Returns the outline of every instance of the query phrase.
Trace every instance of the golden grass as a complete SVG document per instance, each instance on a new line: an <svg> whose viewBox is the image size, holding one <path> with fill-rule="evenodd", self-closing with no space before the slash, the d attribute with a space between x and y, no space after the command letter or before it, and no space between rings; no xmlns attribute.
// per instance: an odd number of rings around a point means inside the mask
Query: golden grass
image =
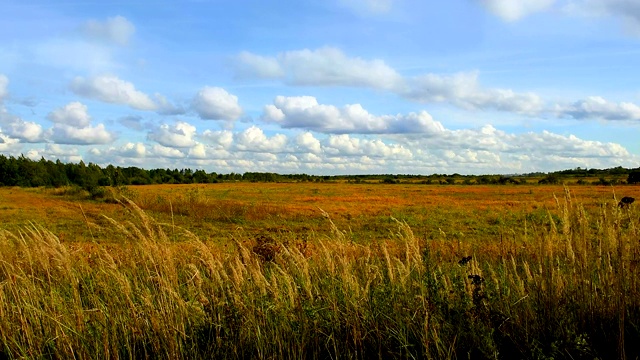
<svg viewBox="0 0 640 360"><path fill-rule="evenodd" d="M504 206L528 195L539 197L538 208L527 207L521 215L497 225L503 231L471 240L461 234L454 219L444 218L453 228L441 227L420 237L405 219L388 218L384 235L366 242L354 241L353 232L330 212L351 205L350 200L362 193L346 194L350 184L319 188L331 194L319 205L329 205L331 196L339 200L326 211L317 210L320 230L304 237L282 231L258 238L248 231L234 231L227 242L206 240L166 219L157 219L126 198L116 211L87 219L99 239L82 242L63 240L45 226L33 223L0 232L0 354L12 358L320 358L337 357L360 358L613 358L636 357L640 335L640 268L640 218L637 208L619 209L610 192L597 199L561 188L534 187L532 195L519 188L487 187L464 192L461 187L426 187L425 192L452 190L437 197L448 200L453 215L472 211L503 196ZM219 195L218 200L241 201L241 195L161 193L164 188L135 188L144 207L146 193L171 197L171 210L177 214L189 200L206 209L207 199ZM393 194L401 199L381 207L417 203L416 194L409 196L395 193L403 187L368 185L360 190L365 194L376 188L375 200ZM261 199L285 203L284 187L250 188L245 185L237 188ZM288 191L292 199L315 191L315 186ZM624 187L625 195L633 195L634 187ZM292 221L283 210L282 223ZM545 188L547 197L535 194ZM537 218L540 209L545 218Z"/></svg>

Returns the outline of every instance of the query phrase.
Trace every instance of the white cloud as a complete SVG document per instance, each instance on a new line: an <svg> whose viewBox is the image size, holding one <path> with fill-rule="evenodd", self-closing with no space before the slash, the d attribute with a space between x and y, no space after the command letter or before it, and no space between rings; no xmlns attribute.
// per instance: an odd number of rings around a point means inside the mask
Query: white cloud
<svg viewBox="0 0 640 360"><path fill-rule="evenodd" d="M87 107L83 104L79 102L71 102L63 107L55 110L50 113L47 118L52 121L56 123L65 124L75 127L84 127L89 126L91 119L87 111Z"/></svg>
<svg viewBox="0 0 640 360"><path fill-rule="evenodd" d="M152 148L152 152L154 156L164 158L170 158L174 159L183 158L185 157L185 154L181 151L175 148L170 147L166 147L158 144L155 144Z"/></svg>
<svg viewBox="0 0 640 360"><path fill-rule="evenodd" d="M128 20L125 17L119 16L110 17L103 21L92 20L88 21L81 27L84 34L93 39L96 39L102 41L111 42L120 45L127 45L135 32L135 26Z"/></svg>
<svg viewBox="0 0 640 360"><path fill-rule="evenodd" d="M188 157L190 158L201 159L205 159L207 158L207 154L206 147L202 144L197 144L190 149L189 150Z"/></svg>
<svg viewBox="0 0 640 360"><path fill-rule="evenodd" d="M556 105L555 110L556 114L560 116L569 116L576 119L591 119L614 120L640 120L640 106L633 103L626 102L616 103L610 102L601 97L596 96L592 96L569 105Z"/></svg>
<svg viewBox="0 0 640 360"><path fill-rule="evenodd" d="M560 135L548 131L513 134L488 125L479 128L455 130L443 128L438 134L397 134L378 137L344 134L317 137L313 132L305 132L291 138L281 134L269 136L261 129L255 126L239 132L221 131L211 131L194 136L204 141L187 148L172 148L158 144L146 149L144 162L140 162L143 144L130 144L94 154L114 162L123 162L122 154L129 156L128 162L157 167L172 167L178 158L184 166L214 169L218 171L257 171L331 173L413 173L455 172L468 174L509 173L558 170L576 166L597 167L611 167L612 162L628 167L640 166L640 159L618 144L582 139L572 135Z"/></svg>
<svg viewBox="0 0 640 360"><path fill-rule="evenodd" d="M125 144L116 151L119 156L133 158L145 158L147 151L146 146L142 143L129 143L131 142Z"/></svg>
<svg viewBox="0 0 640 360"><path fill-rule="evenodd" d="M75 147L56 144L46 144L44 150L45 154L56 156L64 156L66 157L71 156L75 156L79 155L78 149Z"/></svg>
<svg viewBox="0 0 640 360"><path fill-rule="evenodd" d="M367 60L347 56L336 48L321 48L313 51L309 50L291 51L279 54L277 58L269 58L245 53L244 57L252 61L239 60L244 75L257 74L270 74L292 85L317 86L338 86L361 87L386 90L411 100L425 103L438 102L447 102L465 109L489 109L526 114L538 114L544 107L542 99L534 93L519 93L510 89L484 88L480 86L477 72L460 73L452 75L426 74L417 76L405 77L379 59ZM275 121L283 115L273 108L266 109L268 118ZM265 72L265 68L271 67L275 68L274 61L277 61L279 72Z"/></svg>
<svg viewBox="0 0 640 360"><path fill-rule="evenodd" d="M237 74L240 77L274 78L280 78L284 77L285 73L277 59L258 55L243 51L237 57L234 62Z"/></svg>
<svg viewBox="0 0 640 360"><path fill-rule="evenodd" d="M0 74L0 103L8 94L8 88L9 80L4 74Z"/></svg>
<svg viewBox="0 0 640 360"><path fill-rule="evenodd" d="M23 142L28 142L33 143L42 142L44 137L44 132L41 126L34 122L28 122L18 118L3 127L3 132L7 135L15 139L19 139Z"/></svg>
<svg viewBox="0 0 640 360"><path fill-rule="evenodd" d="M234 137L236 150L237 149L241 151L266 152L279 152L283 151L285 146L287 143L287 137L281 134L277 134L269 138L264 133L261 129L255 126L253 126L239 133Z"/></svg>
<svg viewBox="0 0 640 360"><path fill-rule="evenodd" d="M402 77L392 68L379 59L369 60L348 57L339 49L327 47L314 50L307 49L295 51L290 51L279 54L276 58L265 57L244 52L237 59L239 64L237 71L246 76L251 74L262 75L259 77L282 78L288 83L295 85L332 86L346 86L369 87L384 89L393 89L398 87L402 81Z"/></svg>
<svg viewBox="0 0 640 360"><path fill-rule="evenodd" d="M518 144L511 144L513 149L529 151L533 153L546 156L551 155L568 158L617 158L624 159L630 156L629 152L619 144L613 143L606 143L581 139L573 135L566 136L552 133L548 131L544 131L541 133L527 133L516 137Z"/></svg>
<svg viewBox="0 0 640 360"><path fill-rule="evenodd" d="M115 76L108 75L104 75L88 79L81 77L76 77L71 83L70 88L75 94L109 103L120 104L125 104L135 109L144 110L154 110L158 107L150 98L149 96L135 89L135 87L132 83L122 80Z"/></svg>
<svg viewBox="0 0 640 360"><path fill-rule="evenodd" d="M242 109L238 103L238 98L220 87L205 87L200 90L193 100L192 105L193 108L202 119L217 120L235 120L242 115Z"/></svg>
<svg viewBox="0 0 640 360"><path fill-rule="evenodd" d="M77 163L83 159L78 150L76 146L69 146L54 144L46 144L44 149L31 149L27 152L26 156L36 161L43 157L46 159L55 160L60 160L64 162L72 162Z"/></svg>
<svg viewBox="0 0 640 360"><path fill-rule="evenodd" d="M334 135L330 136L325 147L325 151L335 155L345 156L363 155L368 157L389 158L403 158L407 159L413 156L411 151L400 145L394 144L389 145L378 139L372 140L352 137L346 134Z"/></svg>
<svg viewBox="0 0 640 360"><path fill-rule="evenodd" d="M436 133L442 131L442 125L434 120L427 112L413 113L406 115L391 115L375 116L369 113L359 104L344 105L341 109L331 105L320 105L315 98L310 96L292 97L277 96L273 105L267 105L262 116L263 120L277 123L284 128L300 128L327 133L359 133L363 134L372 133Z"/></svg>
<svg viewBox="0 0 640 360"><path fill-rule="evenodd" d="M507 21L515 21L534 13L543 11L551 7L557 0L477 0L490 11L496 15Z"/></svg>
<svg viewBox="0 0 640 360"><path fill-rule="evenodd" d="M311 153L307 153L300 156L299 157L300 160L304 163L323 163L323 158L318 155Z"/></svg>
<svg viewBox="0 0 640 360"><path fill-rule="evenodd" d="M47 133L47 138L59 144L89 145L92 144L105 144L113 142L115 140L115 136L110 132L106 130L103 124L99 124L94 127L90 126L79 128L63 124L56 123Z"/></svg>
<svg viewBox="0 0 640 360"><path fill-rule="evenodd" d="M307 132L300 134L295 138L295 142L299 149L304 152L310 152L315 154L319 154L322 150L320 141L314 137L311 132Z"/></svg>
<svg viewBox="0 0 640 360"><path fill-rule="evenodd" d="M639 159L633 156L619 144L594 141L581 139L573 135L564 136L547 131L518 134L509 134L488 125L478 129L447 130L438 138L426 138L419 136L411 136L398 140L415 151L416 158L424 160L425 164L431 163L434 167L440 160L445 162L439 165L454 170L458 163L472 163L480 169L474 172L485 172L491 170L491 166L509 168L514 172L520 167L529 167L529 171L546 171L562 169L558 164L567 159L580 159L572 164L581 166L588 162L590 166L605 164L613 159L618 163L623 162L630 164L637 163ZM554 155L559 163L549 160Z"/></svg>
<svg viewBox="0 0 640 360"><path fill-rule="evenodd" d="M253 126L239 133L234 137L236 150L237 149L241 151L260 152L282 152L287 143L287 136L278 133L270 138L268 138L261 129L255 126Z"/></svg>
<svg viewBox="0 0 640 360"><path fill-rule="evenodd" d="M0 105L0 127L5 137L10 137L17 141L24 142L35 143L44 141L45 134L41 125L34 122L26 121L19 117L9 113L4 106Z"/></svg>
<svg viewBox="0 0 640 360"><path fill-rule="evenodd" d="M196 133L196 129L193 125L179 121L173 126L165 124L154 130L149 132L147 138L160 144L166 147L181 148L191 147L196 144L194 137Z"/></svg>
<svg viewBox="0 0 640 360"><path fill-rule="evenodd" d="M6 152L9 151L16 150L19 146L19 140L17 139L12 138L1 132L1 129L0 132L0 151Z"/></svg>
<svg viewBox="0 0 640 360"><path fill-rule="evenodd" d="M508 89L488 89L480 87L477 72L470 73L460 73L449 76L430 74L422 75L409 79L409 84L400 94L410 99L421 102L449 102L466 109L495 109L503 111L527 114L535 114L543 110L544 104L542 100L538 95L531 93L517 93Z"/></svg>
<svg viewBox="0 0 640 360"><path fill-rule="evenodd" d="M140 165L145 165L145 161L147 161L148 150L147 147L149 146L139 142L136 143L128 142L119 147L110 147L105 149L93 148L88 151L89 154L94 157L100 162L107 164L125 164L129 167L131 164Z"/></svg>
<svg viewBox="0 0 640 360"><path fill-rule="evenodd" d="M227 130L217 131L205 130L200 137L203 140L210 144L213 144L216 148L221 149L229 149L233 142L233 133Z"/></svg>

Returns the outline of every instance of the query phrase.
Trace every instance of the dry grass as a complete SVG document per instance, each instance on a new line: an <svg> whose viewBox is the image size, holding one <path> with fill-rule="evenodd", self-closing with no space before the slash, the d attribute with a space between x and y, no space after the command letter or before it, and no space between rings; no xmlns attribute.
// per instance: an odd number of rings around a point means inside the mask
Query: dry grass
<svg viewBox="0 0 640 360"><path fill-rule="evenodd" d="M417 236L405 220L389 220L385 237L364 243L353 241L353 232L333 219L330 212L317 212L324 230L302 238L283 232L260 238L244 231L236 231L231 242L207 241L171 222L158 222L131 201L122 203L122 218L103 217L98 226L88 217L89 226L111 236L111 241L66 242L43 226L32 224L0 232L0 354L10 358L368 358L533 358L635 358L640 351L639 215L637 208L621 209L609 193L597 208L587 197L560 189L557 196L540 202L549 205L541 220L534 208L516 221L500 225L505 229L493 239L466 241L456 228L439 228L436 237ZM171 201L171 212L178 213L183 203ZM415 201L413 194L402 201ZM375 196L384 196L385 186Z"/></svg>

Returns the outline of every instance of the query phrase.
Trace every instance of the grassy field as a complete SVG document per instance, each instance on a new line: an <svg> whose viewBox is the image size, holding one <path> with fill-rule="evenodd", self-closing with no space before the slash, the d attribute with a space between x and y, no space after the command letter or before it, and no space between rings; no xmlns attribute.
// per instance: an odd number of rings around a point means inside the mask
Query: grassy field
<svg viewBox="0 0 640 360"><path fill-rule="evenodd" d="M117 202L93 201L75 189L36 189L0 188L0 333L0 357L19 358L429 358L577 359L638 358L640 351L640 214L635 203L626 209L616 206L622 196L640 197L639 186L485 186L392 184L302 183L283 184L225 183L206 185L163 185L110 189Z"/></svg>

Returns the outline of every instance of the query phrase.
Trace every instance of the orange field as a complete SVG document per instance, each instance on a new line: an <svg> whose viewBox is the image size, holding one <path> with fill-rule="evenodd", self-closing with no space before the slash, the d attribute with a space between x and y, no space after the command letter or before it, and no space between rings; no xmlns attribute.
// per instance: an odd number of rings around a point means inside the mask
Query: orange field
<svg viewBox="0 0 640 360"><path fill-rule="evenodd" d="M640 316L640 248L638 242L638 203L622 209L616 199L640 196L640 187L509 185L480 186L405 184L304 183L224 183L205 185L168 185L112 188L97 200L77 188L53 189L0 188L0 285L0 358L45 358L63 353L62 358L287 358L327 358L345 354L350 358L435 358L625 358L625 354L640 354L637 320Z"/></svg>
<svg viewBox="0 0 640 360"><path fill-rule="evenodd" d="M445 228L450 237L468 240L479 240L500 235L505 228L528 221L534 226L537 220L549 217L548 211L556 208L555 197L562 198L565 190L564 186L530 185L506 186L495 185L481 186L402 184L295 183L223 183L213 184L132 186L110 190L116 198L125 197L133 201L154 218L170 226L185 228L208 240L225 241L240 233L246 238L273 233L287 234L293 237L328 233L330 229L323 212L353 241L360 242L388 237L394 219L407 222L418 236L428 238L440 237ZM125 221L129 215L123 206L117 203L91 200L83 194L59 189L44 189L0 188L0 214L4 220L2 227L11 231L31 223L42 225L56 234L64 241L110 240L109 223L104 216ZM640 186L570 186L569 190L573 198L588 209L594 209L606 203L612 204L623 196L640 197Z"/></svg>

